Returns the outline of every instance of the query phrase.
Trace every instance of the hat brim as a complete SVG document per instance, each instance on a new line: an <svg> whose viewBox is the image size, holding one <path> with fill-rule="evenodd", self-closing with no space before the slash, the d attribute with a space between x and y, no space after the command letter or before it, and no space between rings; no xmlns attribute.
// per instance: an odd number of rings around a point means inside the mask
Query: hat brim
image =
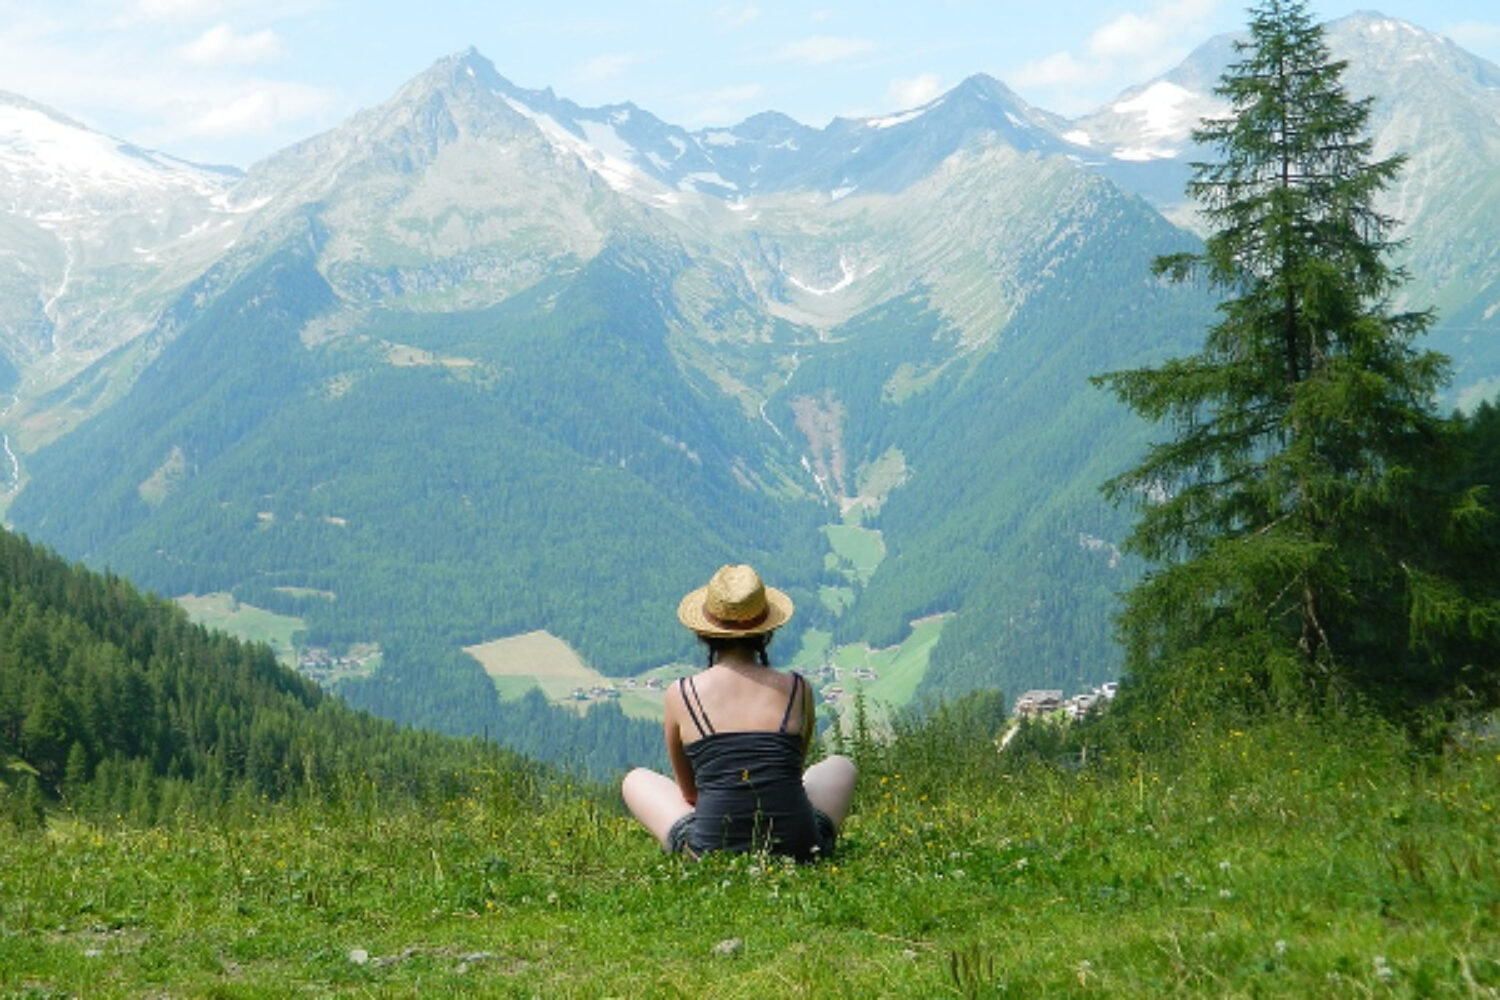
<svg viewBox="0 0 1500 1000"><path fill-rule="evenodd" d="M765 617L753 625L742 628L731 628L718 621L710 620L705 610L705 599L709 588L705 586L688 593L679 604L678 617L682 624L699 635L710 638L728 638L756 636L778 629L791 618L794 610L794 603L784 592L769 586L765 587L767 610Z"/></svg>

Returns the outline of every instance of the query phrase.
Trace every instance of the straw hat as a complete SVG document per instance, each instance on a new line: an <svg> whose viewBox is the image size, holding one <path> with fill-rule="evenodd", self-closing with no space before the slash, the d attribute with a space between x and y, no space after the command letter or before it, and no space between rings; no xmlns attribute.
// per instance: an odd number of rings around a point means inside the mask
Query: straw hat
<svg viewBox="0 0 1500 1000"><path fill-rule="evenodd" d="M683 598L678 609L679 620L690 629L702 636L713 638L729 638L760 635L776 629L790 619L794 608L792 600L783 591L765 586L754 568L744 565L725 565L714 574L707 586L692 591Z"/></svg>

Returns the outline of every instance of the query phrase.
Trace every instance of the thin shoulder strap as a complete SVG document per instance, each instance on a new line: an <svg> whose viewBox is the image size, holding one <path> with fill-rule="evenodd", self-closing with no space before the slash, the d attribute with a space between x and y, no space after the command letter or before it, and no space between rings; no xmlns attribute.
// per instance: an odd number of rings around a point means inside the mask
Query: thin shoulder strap
<svg viewBox="0 0 1500 1000"><path fill-rule="evenodd" d="M793 709L797 704L799 695L803 681L799 674L793 670L792 674L793 682L785 711L777 732L784 732Z"/></svg>
<svg viewBox="0 0 1500 1000"><path fill-rule="evenodd" d="M701 737L714 733L714 728L703 706L692 677L679 678L679 688L682 698L691 718ZM694 702L698 703L696 708L694 708ZM691 691L691 699L687 694Z"/></svg>

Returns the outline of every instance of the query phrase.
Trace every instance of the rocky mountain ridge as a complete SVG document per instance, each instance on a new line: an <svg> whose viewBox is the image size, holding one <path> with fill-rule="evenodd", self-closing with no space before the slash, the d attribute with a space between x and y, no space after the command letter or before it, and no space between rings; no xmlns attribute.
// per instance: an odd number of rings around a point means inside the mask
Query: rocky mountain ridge
<svg viewBox="0 0 1500 1000"><path fill-rule="evenodd" d="M1110 555L1124 525L1096 493L1145 437L1085 376L1161 358L1193 345L1213 312L1200 290L1165 287L1150 276L1153 256L1194 245L1181 204L1166 193L1194 152L1182 142L1230 45L1216 38L1177 72L1075 122L1029 107L997 81L976 76L924 107L812 129L774 113L691 134L629 104L590 109L510 83L473 50L443 59L388 100L231 178L68 132L151 174L118 211L148 219L143 235L113 236L65 281L19 255L6 264L0 342L18 376L0 425L18 471L8 514L18 528L78 559L113 567L163 594L218 591L304 619L316 645L376 642L387 652L381 675L359 688L360 704L441 729L474 722L447 680L479 669L462 647L544 628L617 676L681 657L683 640L660 610L720 561L753 560L799 601L797 648L813 657L825 642L899 643L915 618L945 615L927 682L947 693L975 686L1080 688L1113 676L1113 595L1133 568ZM1386 22L1355 17L1329 29L1336 49L1416 58L1381 122L1411 130L1414 180L1392 193L1408 207L1415 291L1439 291L1465 386L1479 392L1500 370L1494 327L1494 244L1473 230L1500 207L1487 63L1467 68L1445 46L1379 48ZM97 206L64 222L15 213L4 221L40 246L92 245L112 217ZM608 621L592 612L601 579L617 591ZM20 171L0 162L21 203Z"/></svg>
<svg viewBox="0 0 1500 1000"><path fill-rule="evenodd" d="M405 294L405 285L465 287L448 304L496 300L596 252L619 226L683 225L712 239L760 216L837 212L850 196L894 196L935 175L951 157L1000 148L1031 156L1068 158L1143 196L1180 225L1194 225L1183 191L1196 120L1220 107L1212 86L1233 55L1231 35L1207 41L1176 69L1073 121L1030 106L996 80L978 74L927 105L867 119L840 119L819 130L770 111L731 127L687 131L629 103L585 109L550 91L517 87L474 50L443 58L386 102L256 165L248 174L187 164L101 136L20 97L0 98L0 196L15 208L2 218L15 248L0 284L0 352L21 372L22 398L42 394L150 328L172 293L245 238L275 231L307 206L330 204L329 274L346 270L350 296ZM1470 262L1449 252L1452 232L1487 223L1500 209L1486 169L1500 154L1500 69L1406 22L1362 12L1329 25L1334 54L1350 60L1350 92L1378 94L1372 124L1381 155L1403 149L1412 162L1391 197L1392 213L1410 224L1416 293L1434 297L1445 312L1464 312L1469 298L1500 293L1464 271L1493 272L1493 259ZM774 307L780 290L795 300L791 315L817 322L826 298L858 279L861 265L834 251L778 277L773 268L759 286ZM405 230L367 228L394 204L406 215Z"/></svg>

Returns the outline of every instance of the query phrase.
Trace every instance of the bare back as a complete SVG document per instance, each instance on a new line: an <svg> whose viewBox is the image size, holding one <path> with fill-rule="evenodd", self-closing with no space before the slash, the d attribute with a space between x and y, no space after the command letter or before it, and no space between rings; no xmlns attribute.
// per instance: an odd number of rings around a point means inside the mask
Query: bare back
<svg viewBox="0 0 1500 1000"><path fill-rule="evenodd" d="M693 708L705 714L713 732L776 731L785 723L784 732L806 733L811 712L805 684L798 685L796 701L789 705L794 685L793 675L762 666L723 661L692 677L688 696L697 698ZM669 708L683 745L703 738L674 684L669 697Z"/></svg>

